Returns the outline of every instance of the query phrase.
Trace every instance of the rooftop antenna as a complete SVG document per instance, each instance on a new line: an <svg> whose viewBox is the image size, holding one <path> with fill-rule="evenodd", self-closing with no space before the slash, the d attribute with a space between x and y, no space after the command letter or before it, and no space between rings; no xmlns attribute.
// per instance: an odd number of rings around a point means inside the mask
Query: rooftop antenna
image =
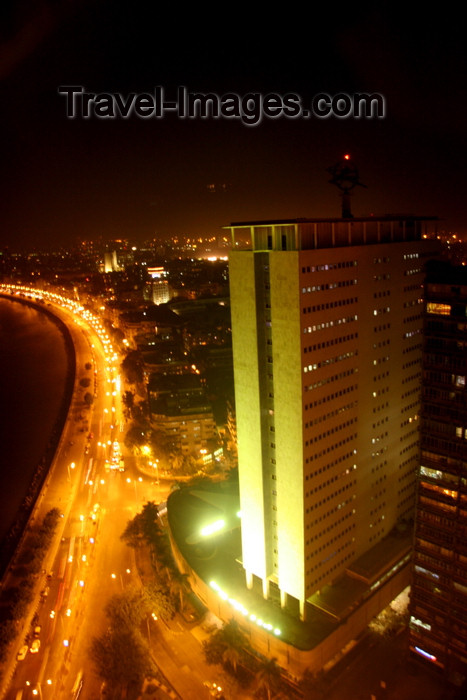
<svg viewBox="0 0 467 700"><path fill-rule="evenodd" d="M360 182L357 168L351 160L350 155L346 154L341 161L326 169L332 176L329 182L335 185L341 190L342 202L342 218L354 218L351 212L350 201L351 191L356 185L364 187L367 186Z"/></svg>

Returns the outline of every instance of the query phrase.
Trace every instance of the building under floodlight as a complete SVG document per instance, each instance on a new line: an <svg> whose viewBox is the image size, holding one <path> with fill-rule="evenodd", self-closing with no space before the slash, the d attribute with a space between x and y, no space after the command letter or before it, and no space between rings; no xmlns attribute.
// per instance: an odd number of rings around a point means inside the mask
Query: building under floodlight
<svg viewBox="0 0 467 700"><path fill-rule="evenodd" d="M382 609L410 580L410 523L414 513L416 476L419 463L419 440L424 262L434 254L436 242L424 239L429 219L411 216L388 216L379 218L311 219L231 223L232 250L229 258L242 537L242 561L248 588L261 587L263 597L275 599L305 620L312 607L319 608L335 619L348 619L350 604L331 604L324 593L346 581L365 587L357 605L371 603L372 615ZM370 621L363 618L359 623L362 628Z"/></svg>

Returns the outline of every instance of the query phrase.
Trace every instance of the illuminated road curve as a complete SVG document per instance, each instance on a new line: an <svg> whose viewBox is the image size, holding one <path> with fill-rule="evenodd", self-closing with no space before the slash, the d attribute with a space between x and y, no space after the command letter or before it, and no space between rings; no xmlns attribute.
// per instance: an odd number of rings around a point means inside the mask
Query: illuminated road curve
<svg viewBox="0 0 467 700"><path fill-rule="evenodd" d="M148 500L159 502L167 498L169 483L160 484L136 471L133 459L124 461L129 470L108 469L115 452L115 443L122 443L124 421L121 407L117 356L99 321L76 303L68 300L52 299L54 312L66 322L72 334L77 356L77 393L72 402L68 419L40 507L44 512L57 505L64 514L60 533L46 563L43 579L38 587L37 610L41 644L37 654L28 653L25 659L19 662L5 698L12 700L22 691L22 700L37 697L47 700L60 700L73 697L73 691L80 687L80 700L99 699L101 682L94 673L89 651L91 639L106 630L105 605L110 597L138 579L132 551L119 540L128 520L136 514ZM199 642L176 621L163 629L156 624L149 632L153 657L184 700L201 700L210 696L204 682L212 679L213 670L206 665ZM92 391L94 396L92 409L84 408L83 398L85 391ZM79 381L83 376L92 377L91 388L80 388ZM83 370L88 362L92 364L91 370ZM45 596L38 595L41 589L47 591ZM24 643L20 637L17 648Z"/></svg>
<svg viewBox="0 0 467 700"><path fill-rule="evenodd" d="M76 678L85 668L82 698L98 696L100 683L89 671L88 647L91 637L106 629L103 608L109 597L131 581L135 575L131 550L120 542L120 535L128 519L134 516L146 500L160 500L166 496L166 488L161 494L155 485L128 472L108 471L106 463L114 450L114 443L121 441L123 421L120 401L117 357L105 332L96 319L88 318L78 306L64 300L71 308L66 309L53 306L54 313L65 321L72 334L77 356L77 377L75 394L57 454L35 511L36 520L51 507L58 506L64 515L59 536L46 561L46 571L52 574L49 580L43 575L38 587L37 608L41 630L39 651L18 662L6 698L15 698L22 689L24 698L40 696L45 699L69 698ZM93 391L94 399L92 409L86 408L83 399L85 391ZM79 382L82 377L92 377L90 388L81 388ZM38 595L40 589L48 591L46 597ZM85 370L86 363L91 363L91 370ZM18 648L23 645L23 638L19 639Z"/></svg>

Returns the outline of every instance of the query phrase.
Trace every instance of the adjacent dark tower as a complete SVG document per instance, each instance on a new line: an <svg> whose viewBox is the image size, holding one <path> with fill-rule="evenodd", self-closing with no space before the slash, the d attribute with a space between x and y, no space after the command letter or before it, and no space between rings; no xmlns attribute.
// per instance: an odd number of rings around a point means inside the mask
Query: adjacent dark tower
<svg viewBox="0 0 467 700"><path fill-rule="evenodd" d="M342 218L353 218L351 211L350 201L351 191L355 186L367 187L359 181L359 175L357 169L347 153L343 159L326 170L332 175L330 183L336 185L341 191L342 195Z"/></svg>
<svg viewBox="0 0 467 700"><path fill-rule="evenodd" d="M442 262L429 267L425 288L423 373L421 415L421 462L418 473L418 492L411 596L410 649L418 658L439 669L454 681L467 678L467 268L452 267Z"/></svg>

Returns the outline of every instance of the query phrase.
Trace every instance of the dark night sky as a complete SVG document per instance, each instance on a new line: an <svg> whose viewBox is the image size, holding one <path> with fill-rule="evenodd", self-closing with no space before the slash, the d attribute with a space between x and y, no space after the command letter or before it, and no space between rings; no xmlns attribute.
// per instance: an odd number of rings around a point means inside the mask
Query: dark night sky
<svg viewBox="0 0 467 700"><path fill-rule="evenodd" d="M363 3L341 10L335 2L323 15L312 6L311 18L293 5L279 13L269 5L196 5L185 9L178 3L154 4L155 10L134 2L124 9L106 0L26 0L1 6L0 80L1 156L0 242L14 248L73 242L78 238L126 236L139 242L154 235L218 233L223 225L239 220L340 215L340 201L325 169L350 152L368 189L359 188L352 202L354 215L405 213L440 216L442 229L466 233L465 199L467 72L463 26L448 8L445 15L410 16L396 11L392 3ZM386 97L387 116L384 120L326 119L265 119L254 128L230 120L181 120L170 114L160 120L66 119L65 98L56 92L59 85L82 85L90 92L151 92L160 84L171 97L179 85L205 92L298 93L306 103L318 92L378 92ZM219 191L211 194L207 186L214 183Z"/></svg>

